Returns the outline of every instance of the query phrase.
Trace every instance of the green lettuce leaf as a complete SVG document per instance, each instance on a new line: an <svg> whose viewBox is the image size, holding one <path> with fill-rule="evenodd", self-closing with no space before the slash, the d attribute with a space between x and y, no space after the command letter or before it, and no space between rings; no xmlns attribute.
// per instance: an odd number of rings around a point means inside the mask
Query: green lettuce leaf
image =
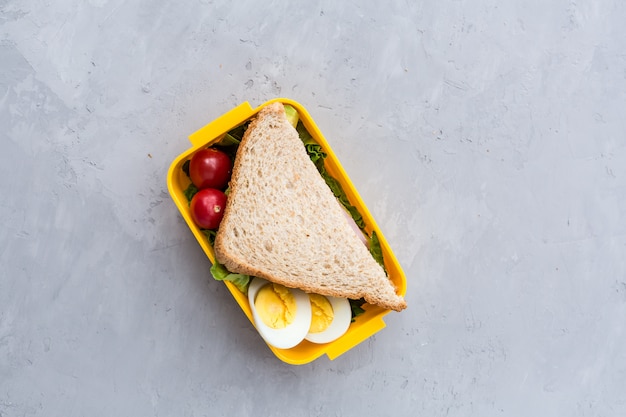
<svg viewBox="0 0 626 417"><path fill-rule="evenodd" d="M212 145L211 147L216 148L227 154L230 158L233 165L235 159L237 150L242 139L243 133L247 127L247 123L239 127L234 129L229 132L218 142Z"/></svg>
<svg viewBox="0 0 626 417"><path fill-rule="evenodd" d="M240 143L241 139L239 139L235 137L229 133L227 133L216 145L225 147L230 146L238 146Z"/></svg>
<svg viewBox="0 0 626 417"><path fill-rule="evenodd" d="M299 120L299 116L297 110L290 105L286 104L284 104L284 108L286 116L290 124L295 127L297 126Z"/></svg>
<svg viewBox="0 0 626 417"><path fill-rule="evenodd" d="M387 273L384 263L383 253L380 244L379 240L375 231L372 231L372 234L370 240L369 248L370 252L373 257L383 268Z"/></svg>
<svg viewBox="0 0 626 417"><path fill-rule="evenodd" d="M310 144L317 144L317 143L310 134L301 121L300 120L297 124L296 129L301 139L305 145Z"/></svg>
<svg viewBox="0 0 626 417"><path fill-rule="evenodd" d="M326 158L327 155L323 150L321 146L316 142L300 121L296 127L296 129L301 139L310 158L315 164L319 171L320 168L318 165L320 160L323 168L323 159Z"/></svg>
<svg viewBox="0 0 626 417"><path fill-rule="evenodd" d="M245 122L245 123L230 130L227 135L229 135L230 139L228 140L233 140L237 141L237 146L243 137L245 132L248 128L249 122Z"/></svg>
<svg viewBox="0 0 626 417"><path fill-rule="evenodd" d="M248 287L250 280L250 276L242 274L234 274L229 271L222 265L217 262L215 262L211 267L210 271L214 279L220 281L225 281L223 280L231 281L242 293L247 294Z"/></svg>
<svg viewBox="0 0 626 417"><path fill-rule="evenodd" d="M216 230L201 229L202 233L203 232L207 238L208 242L212 248L214 245L214 244L217 232Z"/></svg>
<svg viewBox="0 0 626 417"><path fill-rule="evenodd" d="M198 188L192 183L190 183L190 184L183 192L188 201L189 205L194 195L198 192Z"/></svg>
<svg viewBox="0 0 626 417"><path fill-rule="evenodd" d="M351 321L354 322L356 317L364 313L365 311L362 307L362 306L365 302L366 301L362 298L357 300L351 299L349 299L349 305L350 303L352 317Z"/></svg>

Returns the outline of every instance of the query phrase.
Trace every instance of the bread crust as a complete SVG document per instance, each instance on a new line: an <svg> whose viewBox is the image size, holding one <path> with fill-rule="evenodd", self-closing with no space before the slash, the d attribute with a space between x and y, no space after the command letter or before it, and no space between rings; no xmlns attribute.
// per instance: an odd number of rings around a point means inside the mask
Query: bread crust
<svg viewBox="0 0 626 417"><path fill-rule="evenodd" d="M396 290L382 268L372 257L345 220L343 210L309 158L296 131L287 121L283 105L276 102L263 108L250 123L239 146L235 160L230 185L230 192L223 219L217 234L214 246L216 259L232 272L264 278L269 281L323 295L355 299L363 298L369 303L399 312L407 306L404 298L396 294ZM255 206L255 210L250 212L249 205ZM273 154L264 155L268 149Z"/></svg>

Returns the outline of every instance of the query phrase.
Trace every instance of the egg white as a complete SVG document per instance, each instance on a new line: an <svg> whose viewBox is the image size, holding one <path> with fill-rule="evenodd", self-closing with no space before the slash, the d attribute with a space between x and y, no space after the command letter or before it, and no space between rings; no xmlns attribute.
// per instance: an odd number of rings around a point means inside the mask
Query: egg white
<svg viewBox="0 0 626 417"><path fill-rule="evenodd" d="M261 278L255 277L251 282L248 289L248 298L254 321L255 327L265 342L274 347L281 349L289 349L299 344L307 334L310 327L311 319L311 309L310 300L307 294L299 289L289 288L288 289L294 297L296 307L296 311L294 319L290 324L283 328L279 329L274 329L266 325L262 321L254 303L258 291L264 286L270 282Z"/></svg>
<svg viewBox="0 0 626 417"><path fill-rule="evenodd" d="M348 299L328 296L325 296L332 306L334 315L333 320L327 329L321 332L315 333L307 333L305 339L311 342L319 344L332 342L343 335L348 329L350 325L352 317L351 308Z"/></svg>

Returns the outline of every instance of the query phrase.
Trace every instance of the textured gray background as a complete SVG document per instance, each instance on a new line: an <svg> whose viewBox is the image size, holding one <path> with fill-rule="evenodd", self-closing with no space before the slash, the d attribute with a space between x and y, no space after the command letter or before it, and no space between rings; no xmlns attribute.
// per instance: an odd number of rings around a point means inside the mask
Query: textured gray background
<svg viewBox="0 0 626 417"><path fill-rule="evenodd" d="M0 9L0 416L335 416L352 415L495 416L622 416L626 414L626 85L626 3L620 0L572 1L510 0L318 2L188 1L61 0L54 2L3 0ZM387 328L333 362L324 357L303 367L283 364L270 353L223 286L209 279L209 265L166 192L166 172L171 161L190 146L186 136L243 101L256 105L280 95L300 101L316 120L385 233L408 277L408 310L386 316Z"/></svg>

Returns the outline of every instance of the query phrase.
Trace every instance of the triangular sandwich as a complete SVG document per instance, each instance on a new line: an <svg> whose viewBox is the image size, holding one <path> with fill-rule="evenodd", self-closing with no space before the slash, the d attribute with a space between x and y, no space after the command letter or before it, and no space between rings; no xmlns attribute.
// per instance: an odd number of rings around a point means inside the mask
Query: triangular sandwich
<svg viewBox="0 0 626 417"><path fill-rule="evenodd" d="M285 286L323 295L355 299L364 298L368 303L398 311L407 307L404 298L398 295L393 284L348 223L342 208L310 159L296 130L289 122L281 103L272 103L261 110L246 130L236 154L225 213L217 234L214 247L217 260L231 272L260 277Z"/></svg>

